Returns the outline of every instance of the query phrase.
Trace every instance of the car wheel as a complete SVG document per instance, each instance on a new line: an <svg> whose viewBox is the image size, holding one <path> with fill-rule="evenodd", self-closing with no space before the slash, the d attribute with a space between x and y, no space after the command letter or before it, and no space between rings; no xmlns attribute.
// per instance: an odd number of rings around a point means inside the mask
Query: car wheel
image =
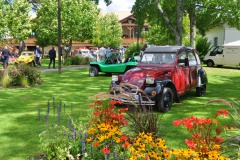
<svg viewBox="0 0 240 160"><path fill-rule="evenodd" d="M35 64L33 60L30 64L32 67L35 67Z"/></svg>
<svg viewBox="0 0 240 160"><path fill-rule="evenodd" d="M93 77L94 76L98 76L98 69L95 67L90 67L89 71L89 75Z"/></svg>
<svg viewBox="0 0 240 160"><path fill-rule="evenodd" d="M206 85L201 86L203 87L197 87L196 90L196 95L199 97L204 96L206 92Z"/></svg>
<svg viewBox="0 0 240 160"><path fill-rule="evenodd" d="M214 66L214 62L212 60L208 60L207 63L208 68L209 67L213 67Z"/></svg>
<svg viewBox="0 0 240 160"><path fill-rule="evenodd" d="M173 93L171 89L167 87L166 86L163 90L163 92L159 100L159 101L156 102L156 106L158 110L159 111L164 113L169 111L171 109L173 101Z"/></svg>

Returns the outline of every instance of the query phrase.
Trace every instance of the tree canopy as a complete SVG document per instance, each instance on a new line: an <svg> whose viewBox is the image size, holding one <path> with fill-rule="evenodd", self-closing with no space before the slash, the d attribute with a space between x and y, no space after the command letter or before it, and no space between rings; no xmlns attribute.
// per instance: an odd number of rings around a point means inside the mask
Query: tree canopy
<svg viewBox="0 0 240 160"><path fill-rule="evenodd" d="M147 21L148 23L157 25L157 21L162 35L167 34L173 34L175 38L175 44L182 45L182 35L184 34L183 23L183 16L189 16L189 20L191 45L195 47L195 40L197 28L200 34L204 35L206 31L215 26L217 26L223 23L227 23L233 27L239 28L240 6L238 1L234 0L225 1L213 0L212 1L206 0L179 0L175 1L167 0L136 0L131 12L133 12L137 18L137 22L139 26L143 26L144 22ZM170 37L165 35L164 37Z"/></svg>
<svg viewBox="0 0 240 160"><path fill-rule="evenodd" d="M0 19L1 17L0 26L0 37L9 37L11 41L12 37L13 38L16 40L23 40L27 39L32 31L32 29L31 31L32 26L30 22L30 18L29 14L28 14L31 9L31 7L27 0L16 0L18 1L13 1L12 3L1 1L0 4L1 9L0 12Z"/></svg>
<svg viewBox="0 0 240 160"><path fill-rule="evenodd" d="M93 33L93 37L91 41L90 42L95 45L99 47L102 46L108 46L113 48L115 47L119 47L121 43L122 39L121 37L122 35L122 29L121 24L118 23L118 16L113 13L109 13L104 16L100 17L98 21L97 20L96 28Z"/></svg>
<svg viewBox="0 0 240 160"><path fill-rule="evenodd" d="M92 34L95 27L96 20L99 13L99 9L97 8L96 4L88 0L79 0L77 1L67 0L62 1L61 10L62 15L61 16L61 30L62 44L71 48L71 41L78 41L83 42L92 38ZM46 40L49 44L56 45L58 44L57 39L58 41L58 23L57 14L58 14L57 10L58 4L56 0L41 0L41 6L37 12L37 17L34 21L36 34L38 40L41 41Z"/></svg>

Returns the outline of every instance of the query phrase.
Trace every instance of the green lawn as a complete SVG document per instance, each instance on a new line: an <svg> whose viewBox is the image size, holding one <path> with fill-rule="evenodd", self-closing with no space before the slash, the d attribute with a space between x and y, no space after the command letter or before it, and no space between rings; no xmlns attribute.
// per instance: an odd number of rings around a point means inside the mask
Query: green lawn
<svg viewBox="0 0 240 160"><path fill-rule="evenodd" d="M98 93L108 91L111 77L101 74L97 77L88 77L88 68L84 69L64 70L63 69L62 74L58 74L58 71L42 73L43 78L45 82L41 85L27 88L12 88L10 89L0 88L0 151L0 159L6 159L10 160L14 159L18 160L25 159L29 156L35 155L41 152L41 147L39 141L38 133L44 129L43 117L47 107L48 99L50 102L51 107L53 96L58 107L61 99L62 105L66 104L66 112L62 119L67 120L71 110L71 104L73 107L73 118L79 118L84 122L88 121L89 110L88 105L94 101L88 97L90 97ZM231 101L231 99L240 100L240 96L239 92L240 88L240 72L239 68L212 68L204 67L207 71L209 82L207 86L207 94L203 97L195 97L195 90L193 90L187 94L181 97L181 103L174 103L172 110L164 115L161 121L160 129L164 133L163 138L166 139L168 147L181 148L186 148L184 141L189 136L185 129L181 127L177 127L173 126L172 122L177 119L188 117L192 115L199 117L212 117L217 110L225 108L225 109L229 109L228 107L222 104L218 103L211 104L206 106L205 103L210 100L215 99L223 99ZM224 123L229 124L235 123L232 119L228 118L224 119ZM38 119L38 107L41 111L41 123ZM46 68L49 60L45 60L42 68ZM56 115L51 117L55 121L50 121L50 123L56 123ZM63 121L62 123L67 123Z"/></svg>

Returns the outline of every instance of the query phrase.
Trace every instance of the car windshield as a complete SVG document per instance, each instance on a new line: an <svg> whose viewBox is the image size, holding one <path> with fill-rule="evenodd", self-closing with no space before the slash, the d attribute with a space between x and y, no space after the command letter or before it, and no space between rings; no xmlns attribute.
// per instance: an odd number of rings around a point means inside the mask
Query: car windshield
<svg viewBox="0 0 240 160"><path fill-rule="evenodd" d="M164 64L173 64L175 60L176 56L176 54L174 53L145 53L142 58L141 61L143 63L149 63Z"/></svg>
<svg viewBox="0 0 240 160"><path fill-rule="evenodd" d="M82 50L81 52L85 54L88 54L90 52L86 50L84 50L86 51Z"/></svg>
<svg viewBox="0 0 240 160"><path fill-rule="evenodd" d="M34 53L24 52L20 55L25 56L29 56L33 54Z"/></svg>

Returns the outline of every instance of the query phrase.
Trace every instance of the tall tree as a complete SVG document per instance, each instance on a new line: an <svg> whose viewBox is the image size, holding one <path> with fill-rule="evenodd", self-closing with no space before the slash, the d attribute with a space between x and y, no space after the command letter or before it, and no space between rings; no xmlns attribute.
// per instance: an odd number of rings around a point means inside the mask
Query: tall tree
<svg viewBox="0 0 240 160"><path fill-rule="evenodd" d="M79 0L75 1L69 0L63 0L61 8L62 13L61 18L61 23L62 29L61 31L62 43L64 46L64 48L68 48L68 53L71 49L72 41L77 41L84 42L84 41L92 38L92 34L94 29L97 17L99 13L99 9L97 8L96 4L87 0ZM37 12L37 17L35 21L35 29L37 34L37 38L42 39L42 40L47 39L49 43L54 45L58 44L57 39L58 41L58 33L57 8L58 6L56 0L41 0L41 6Z"/></svg>
<svg viewBox="0 0 240 160"><path fill-rule="evenodd" d="M117 15L116 15L113 13L109 13L104 16L100 17L98 21L97 20L96 28L93 33L93 37L91 41L90 42L95 45L99 47L102 46L108 46L113 48L115 47L119 47L121 43L122 39L121 37L122 35L122 28L118 21L119 21Z"/></svg>
<svg viewBox="0 0 240 160"><path fill-rule="evenodd" d="M152 1L144 0L136 0L136 1L132 9L132 11L135 15L137 20L137 24L142 27L145 21L151 23L151 21L157 21L154 19L157 19L160 25L166 26L167 25L170 31L174 34L175 38L175 44L177 45L181 45L182 43L182 34L183 30L182 26L183 12L183 4L184 0L170 1L172 0L161 0L163 1L155 0L150 0ZM172 11L177 10L176 13ZM166 14L169 13L169 15ZM158 17L160 16L161 18Z"/></svg>

